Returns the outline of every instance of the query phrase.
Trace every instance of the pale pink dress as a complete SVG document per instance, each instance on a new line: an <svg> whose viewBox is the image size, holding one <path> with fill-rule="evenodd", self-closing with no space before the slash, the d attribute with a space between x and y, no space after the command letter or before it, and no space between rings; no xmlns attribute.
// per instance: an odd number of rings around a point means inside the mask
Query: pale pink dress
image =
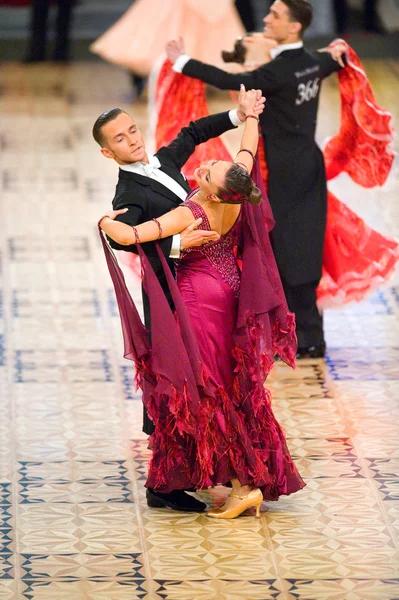
<svg viewBox="0 0 399 600"><path fill-rule="evenodd" d="M143 76L148 75L158 57L164 53L166 41L183 37L187 54L204 62L216 65L221 63L221 50L230 48L236 37L244 33L244 28L232 0L137 0L116 23L91 45L90 50L104 59Z"/></svg>

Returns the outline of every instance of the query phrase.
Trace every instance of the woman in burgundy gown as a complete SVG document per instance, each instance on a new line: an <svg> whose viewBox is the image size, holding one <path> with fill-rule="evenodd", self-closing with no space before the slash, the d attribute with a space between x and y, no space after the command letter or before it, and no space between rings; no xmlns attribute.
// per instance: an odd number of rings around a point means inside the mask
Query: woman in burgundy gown
<svg viewBox="0 0 399 600"><path fill-rule="evenodd" d="M272 221L260 189L255 186L250 176L258 141L258 119L254 107L259 91L242 89L241 100L246 107L247 118L237 162L213 160L197 169L194 174L198 187L181 206L158 219L132 228L113 219L122 211L110 211L98 224L105 233L120 244L138 244L144 275L144 284L151 303L151 347L147 346L139 325L134 324L137 316L129 298L126 303L121 300L120 289L124 282L118 277L110 254L106 252L118 299L125 339L125 355L134 358L148 413L156 426L150 441L153 452L146 486L165 493L173 489L203 489L232 481L232 491L223 508L209 511L207 515L218 518L234 518L250 507L256 506L258 517L262 500L277 500L280 495L292 493L302 488L304 484L289 454L284 434L271 409L270 394L263 386L277 353L293 367L296 348L294 317L288 311L268 237L266 233ZM176 310L173 316L164 302L139 244L179 233L201 216L201 229L218 231L219 241L185 252L177 267L177 288L167 272Z"/></svg>

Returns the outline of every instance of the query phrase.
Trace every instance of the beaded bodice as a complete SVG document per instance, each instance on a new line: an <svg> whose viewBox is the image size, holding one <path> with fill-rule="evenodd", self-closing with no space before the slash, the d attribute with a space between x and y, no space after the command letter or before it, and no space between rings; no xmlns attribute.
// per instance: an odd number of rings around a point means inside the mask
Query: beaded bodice
<svg viewBox="0 0 399 600"><path fill-rule="evenodd" d="M216 242L211 242L201 247L194 247L183 250L181 256L183 261L189 253L197 252L205 256L232 288L237 296L239 296L240 286L240 275L236 260L233 251L233 240L235 227L233 227ZM202 222L198 229L210 231L211 229L207 215L202 207L196 202L189 198L180 206L186 206L191 210L195 219L202 218Z"/></svg>

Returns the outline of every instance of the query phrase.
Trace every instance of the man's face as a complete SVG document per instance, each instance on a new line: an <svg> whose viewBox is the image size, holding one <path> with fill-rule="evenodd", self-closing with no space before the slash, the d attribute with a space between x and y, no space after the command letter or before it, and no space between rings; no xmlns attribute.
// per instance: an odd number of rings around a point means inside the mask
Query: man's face
<svg viewBox="0 0 399 600"><path fill-rule="evenodd" d="M298 37L298 25L300 30L300 24L290 21L290 15L289 10L282 0L276 0L271 7L268 15L263 19L264 25L264 37L275 40L279 44L286 43L293 40L291 36Z"/></svg>
<svg viewBox="0 0 399 600"><path fill-rule="evenodd" d="M141 132L131 117L124 113L122 113L113 120L107 123L102 127L101 131L104 141L104 145L101 149L102 154L108 158L113 158L117 163L121 165L144 161L147 157L143 137Z"/></svg>

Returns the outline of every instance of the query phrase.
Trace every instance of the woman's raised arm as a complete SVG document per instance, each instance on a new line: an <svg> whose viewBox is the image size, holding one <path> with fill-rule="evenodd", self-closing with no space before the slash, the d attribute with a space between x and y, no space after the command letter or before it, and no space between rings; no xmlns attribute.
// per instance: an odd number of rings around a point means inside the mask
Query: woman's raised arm
<svg viewBox="0 0 399 600"><path fill-rule="evenodd" d="M265 100L260 90L250 90L246 91L243 84L240 90L239 103L243 106L246 117L245 127L243 133L241 141L240 148L235 161L246 169L249 174L252 170L254 159L258 147L259 129L259 115L263 110ZM263 104L259 105L259 99L263 100Z"/></svg>

